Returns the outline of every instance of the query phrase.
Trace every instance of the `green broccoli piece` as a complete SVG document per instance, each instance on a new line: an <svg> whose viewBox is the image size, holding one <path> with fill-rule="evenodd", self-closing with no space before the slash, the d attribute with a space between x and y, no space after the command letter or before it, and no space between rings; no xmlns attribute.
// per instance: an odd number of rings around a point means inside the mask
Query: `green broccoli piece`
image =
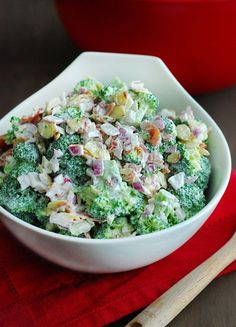
<svg viewBox="0 0 236 327"><path fill-rule="evenodd" d="M52 224L50 224L55 226L52 226L48 225L48 228L50 229L46 229L54 232L55 232L61 235L68 236L69 236L76 237L74 236L81 238L85 238L85 237L84 233L81 234L77 236L77 235L72 234L69 230L65 229L58 229L58 227L56 225Z"/></svg>
<svg viewBox="0 0 236 327"><path fill-rule="evenodd" d="M7 145L11 145L12 144L14 139L16 138L15 133L18 130L20 121L21 119L17 117L12 116L10 121L12 126L11 125L11 129L9 129L5 135L5 142Z"/></svg>
<svg viewBox="0 0 236 327"><path fill-rule="evenodd" d="M136 210L142 204L143 198L142 194L130 187L124 182L122 181L116 161L112 160L108 160L104 162L105 171L102 177L97 177L93 184L80 187L78 191L78 194L85 203L86 207L86 210L92 217L97 218L102 220L110 216L116 217L123 216L130 214Z"/></svg>
<svg viewBox="0 0 236 327"><path fill-rule="evenodd" d="M166 117L162 116L162 118L165 124L164 132L167 132L165 133L170 134L174 136L175 137L177 136L176 127L175 123L170 119Z"/></svg>
<svg viewBox="0 0 236 327"><path fill-rule="evenodd" d="M201 189L194 183L189 184L185 183L182 187L177 190L170 190L171 194L172 193L179 199L181 208L184 210L185 214L185 219L186 219L194 215L198 212L206 205L206 201L203 189Z"/></svg>
<svg viewBox="0 0 236 327"><path fill-rule="evenodd" d="M158 99L153 93L149 92L138 92L133 90L129 90L133 100L136 102L137 106L136 113L137 111L137 119L136 123L140 123L144 118L150 120L157 114L157 110L159 106L159 101ZM134 108L133 106L132 109Z"/></svg>
<svg viewBox="0 0 236 327"><path fill-rule="evenodd" d="M154 210L154 215L160 217L161 217L167 220L170 218L171 219L176 216L176 210L180 208L180 203L177 197L171 193L164 189L162 189L156 194L154 205L155 205Z"/></svg>
<svg viewBox="0 0 236 327"><path fill-rule="evenodd" d="M60 168L59 173L64 175L70 177L75 184L79 184L83 183L88 180L88 176L86 174L87 167L85 158L78 156L72 157L68 150L69 145L73 144L77 144L81 142L79 135L76 134L72 135L68 135L62 136L56 141L54 141L50 144L46 154L46 156L49 160L53 155L54 149L60 150L63 152L63 156L59 158L59 166Z"/></svg>
<svg viewBox="0 0 236 327"><path fill-rule="evenodd" d="M23 162L13 161L15 162L11 165L13 166L5 166L5 172L9 174L11 177L16 178L22 175L25 175L31 172L37 172L38 170L37 166L34 163L30 162Z"/></svg>
<svg viewBox="0 0 236 327"><path fill-rule="evenodd" d="M120 79L116 78L117 79L112 80L109 84L101 89L100 95L101 99L106 101L107 102L113 102L116 95L122 92L123 92L127 91L127 87L125 83L123 83Z"/></svg>
<svg viewBox="0 0 236 327"><path fill-rule="evenodd" d="M5 174L4 173L0 171L0 188L1 186L4 182Z"/></svg>
<svg viewBox="0 0 236 327"><path fill-rule="evenodd" d="M160 152L159 149L160 151L160 146L158 145L159 146L154 146L150 143L149 142L145 142L144 144L149 153L151 153L157 151L161 153L162 154L161 150Z"/></svg>
<svg viewBox="0 0 236 327"><path fill-rule="evenodd" d="M92 217L97 218L102 220L110 216L118 217L130 214L138 208L141 204L143 199L141 193L128 186L125 182L119 190L115 192L112 189L100 184L95 185L83 186L78 192L78 194L86 204L86 210Z"/></svg>
<svg viewBox="0 0 236 327"><path fill-rule="evenodd" d="M99 226L94 236L94 238L101 239L111 239L131 236L131 235L134 230L133 226L131 225L126 217L119 217L114 219L114 220L111 224L107 223L104 223Z"/></svg>
<svg viewBox="0 0 236 327"><path fill-rule="evenodd" d="M88 168L86 164L86 159L81 156L76 156L72 157L69 153L65 153L59 160L60 169L59 172L65 176L67 176L76 184L82 184L86 182L89 178L87 174L86 173L87 168Z"/></svg>
<svg viewBox="0 0 236 327"><path fill-rule="evenodd" d="M124 162L131 163L135 164L140 165L142 161L142 157L140 155L139 151L135 148L128 153L122 156L122 159Z"/></svg>
<svg viewBox="0 0 236 327"><path fill-rule="evenodd" d="M79 82L77 84L74 89L75 92L79 92L81 88L87 90L87 91L91 91L94 96L98 96L100 95L100 91L102 87L102 85L97 81L91 78L87 78L87 79L82 80Z"/></svg>
<svg viewBox="0 0 236 327"><path fill-rule="evenodd" d="M60 150L64 153L62 154L66 153L67 149L68 149L69 145L73 144L77 144L81 143L81 139L80 139L79 135L75 134L71 135L65 135L61 136L58 140L56 140L51 143L50 144L47 150L46 156L48 160L52 158L54 153L54 149L59 150Z"/></svg>
<svg viewBox="0 0 236 327"><path fill-rule="evenodd" d="M40 162L41 158L41 156L38 147L35 143L18 143L13 150L13 158L20 161L25 161L25 162L38 164Z"/></svg>
<svg viewBox="0 0 236 327"><path fill-rule="evenodd" d="M82 115L81 116L81 111L79 107L73 107L69 106L64 108L59 112L55 114L56 117L67 120L71 119L78 120L80 119Z"/></svg>
<svg viewBox="0 0 236 327"><path fill-rule="evenodd" d="M165 229L168 227L168 224L163 221L158 217L154 215L151 215L146 217L142 216L138 221L136 227L136 231L138 235L142 235Z"/></svg>
<svg viewBox="0 0 236 327"><path fill-rule="evenodd" d="M200 160L201 156L197 150L193 148L194 149L189 149L182 143L181 142L177 142L177 149L180 153L181 158L177 163L173 164L170 165L170 169L175 173L184 172L186 176L192 176L197 174L200 169L201 171Z"/></svg>
<svg viewBox="0 0 236 327"><path fill-rule="evenodd" d="M32 213L27 213L23 212L25 213L17 213L16 216L22 220L30 224L35 225L36 225L36 218L34 214Z"/></svg>
<svg viewBox="0 0 236 327"><path fill-rule="evenodd" d="M197 176L197 180L195 182L196 185L201 189L205 190L207 187L209 182L211 171L211 166L210 161L206 156L202 156L200 160L200 162L201 170L198 171L196 175Z"/></svg>
<svg viewBox="0 0 236 327"><path fill-rule="evenodd" d="M46 196L36 192L30 188L23 190L20 189L20 185L16 179L10 176L7 176L4 181L4 183L1 187L0 192L0 205L7 209L9 211L22 219L26 221L30 221L30 214L37 217L38 212L47 207L49 200Z"/></svg>
<svg viewBox="0 0 236 327"><path fill-rule="evenodd" d="M141 235L142 234L150 233L156 231L161 230L180 222L177 216L176 211L180 208L180 204L178 198L173 194L163 189L161 189L157 194L154 200L154 210L150 215L146 216L143 211L140 216L135 218L131 218L131 222L137 229L137 233Z"/></svg>

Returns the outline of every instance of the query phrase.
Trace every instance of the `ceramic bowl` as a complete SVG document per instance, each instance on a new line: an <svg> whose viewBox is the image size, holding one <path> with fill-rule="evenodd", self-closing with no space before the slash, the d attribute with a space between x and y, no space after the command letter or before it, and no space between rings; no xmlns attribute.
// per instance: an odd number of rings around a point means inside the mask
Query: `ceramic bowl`
<svg viewBox="0 0 236 327"><path fill-rule="evenodd" d="M164 230L145 235L128 238L109 240L87 239L64 236L35 227L21 220L0 207L2 221L15 237L32 250L47 259L62 266L76 270L97 273L105 273L126 271L147 265L167 256L186 242L190 237L194 235L214 210L225 190L229 180L231 168L231 158L227 143L221 131L215 122L199 104L188 94L171 73L160 58L149 56L90 52L84 52L75 61L50 83L21 103L4 117L0 122L0 129L3 134L9 127L10 116L21 116L31 113L33 109L43 106L46 101L65 92L69 92L78 81L89 75L94 77L102 82L106 82L117 76L128 84L133 80L140 80L144 82L146 87L160 98L160 108L173 108L178 112L182 111L188 105L192 106L195 115L204 121L211 129L209 141L209 147L211 154L212 172L208 197L208 204L197 214L191 218L179 224Z"/></svg>

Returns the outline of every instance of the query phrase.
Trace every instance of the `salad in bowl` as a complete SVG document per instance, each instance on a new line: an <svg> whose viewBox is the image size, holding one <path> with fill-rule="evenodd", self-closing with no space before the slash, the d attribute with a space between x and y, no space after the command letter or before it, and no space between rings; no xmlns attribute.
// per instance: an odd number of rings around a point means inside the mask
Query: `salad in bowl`
<svg viewBox="0 0 236 327"><path fill-rule="evenodd" d="M78 82L71 92L53 98L31 115L11 118L11 127L0 139L0 205L15 216L30 224L55 233L82 238L107 239L133 237L166 229L196 215L206 204L206 192L211 172L208 147L209 127L195 115L189 105L178 114L173 108L159 108L159 99L140 81L133 81L128 85L116 77L105 85L90 77Z"/></svg>

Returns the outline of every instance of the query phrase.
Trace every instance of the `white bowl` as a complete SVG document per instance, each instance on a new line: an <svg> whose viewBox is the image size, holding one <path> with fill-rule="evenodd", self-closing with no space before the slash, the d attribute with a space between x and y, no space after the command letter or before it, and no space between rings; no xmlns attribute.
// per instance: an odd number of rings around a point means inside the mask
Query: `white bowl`
<svg viewBox="0 0 236 327"><path fill-rule="evenodd" d="M0 130L2 135L9 127L10 116L21 116L31 113L33 109L43 106L46 101L65 92L69 92L78 81L89 75L94 77L102 82L107 82L116 76L128 83L133 80L140 80L144 82L146 87L159 96L160 102L160 108L173 108L178 112L185 109L187 105L191 105L196 116L203 120L211 129L209 142L211 155L212 171L209 193L209 202L200 212L191 218L179 224L164 230L136 237L110 240L85 239L60 235L39 228L31 225L14 216L1 207L2 221L11 232L25 245L43 257L62 266L81 271L100 273L105 273L125 271L148 265L168 255L186 242L204 223L216 207L226 188L230 177L231 167L231 158L227 143L221 131L214 121L194 99L187 93L170 72L161 59L150 56L86 52L80 55L72 64L50 83L21 103L0 121Z"/></svg>

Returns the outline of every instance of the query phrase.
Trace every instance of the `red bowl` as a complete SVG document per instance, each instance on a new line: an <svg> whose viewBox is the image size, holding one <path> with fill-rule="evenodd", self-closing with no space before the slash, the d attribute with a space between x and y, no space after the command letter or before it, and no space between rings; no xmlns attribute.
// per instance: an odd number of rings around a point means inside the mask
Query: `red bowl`
<svg viewBox="0 0 236 327"><path fill-rule="evenodd" d="M236 83L236 0L119 0L87 0L83 1L73 0L56 0L56 6L65 27L72 38L81 50L86 50L116 52L146 54L158 56L163 59L173 73L189 92L196 93L210 91L222 88Z"/></svg>

